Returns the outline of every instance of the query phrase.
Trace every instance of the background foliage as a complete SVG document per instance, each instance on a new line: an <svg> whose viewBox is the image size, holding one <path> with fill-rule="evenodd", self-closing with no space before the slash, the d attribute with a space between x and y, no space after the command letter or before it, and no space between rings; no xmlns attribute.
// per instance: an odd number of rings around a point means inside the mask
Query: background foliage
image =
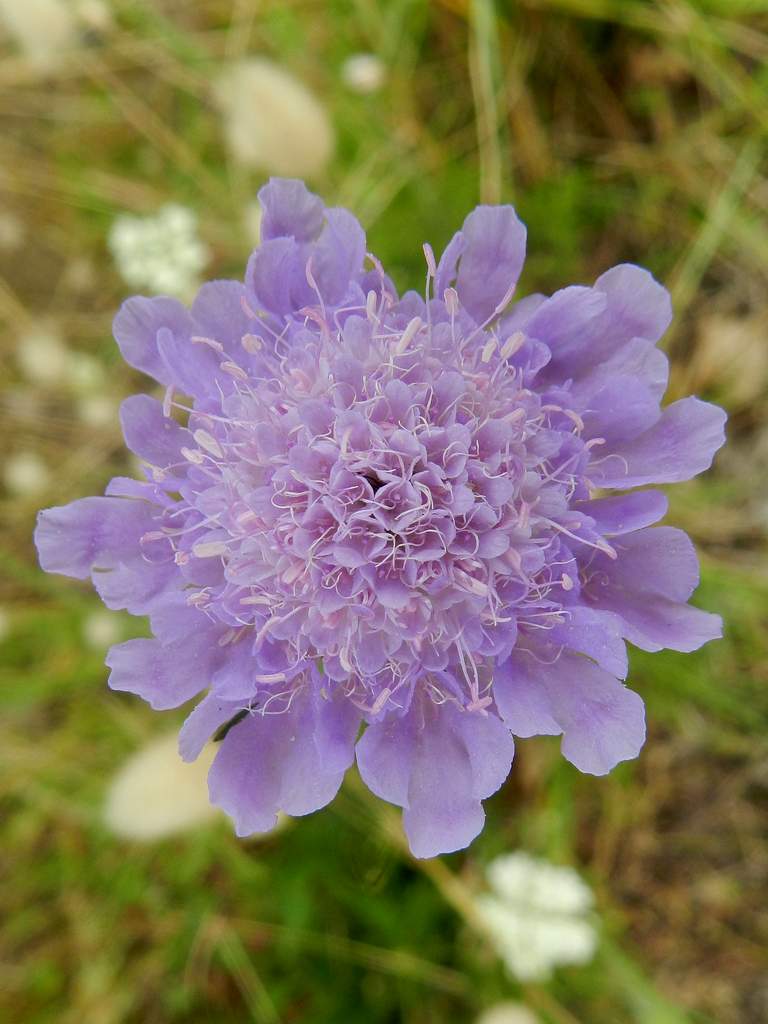
<svg viewBox="0 0 768 1024"><path fill-rule="evenodd" d="M0 788L0 1018L37 1024L208 1022L422 1024L467 1021L499 999L518 998L549 1023L752 1024L768 1018L768 823L766 572L768 429L766 425L768 237L764 152L768 125L768 4L763 0L374 0L263 0L113 0L109 31L91 31L57 72L42 76L7 42L0 52L0 214L21 226L21 244L0 252L0 367L4 384L0 413L3 457L33 450L51 471L43 494L1 491ZM336 158L316 186L331 201L352 207L399 287L422 279L425 238L439 251L476 201L513 200L528 225L530 254L522 291L589 281L623 259L647 264L671 289L678 317L664 344L673 362L673 395L694 391L729 407L730 444L706 479L677 488L668 520L689 530L703 550L704 582L697 602L726 616L726 639L695 655L634 656L631 681L649 703L650 738L640 759L603 780L582 777L559 758L556 740L523 741L510 783L488 803L489 827L467 853L416 865L403 853L395 818L367 800L352 779L330 809L260 844L236 841L226 821L150 847L111 838L100 819L104 788L126 754L182 716L156 713L104 687L103 652L84 643L83 626L97 605L87 588L37 572L30 537L35 508L98 492L110 476L129 470L115 417L97 429L78 418L66 390L30 385L17 366L20 340L39 323L55 324L71 348L94 357L105 370L104 393L116 400L144 385L116 356L109 319L126 292L105 251L108 228L119 212L150 213L169 200L193 206L213 255L209 276L239 275L249 251L242 215L262 179L229 160L209 84L221 65L248 52L271 56L309 84L331 112L338 138ZM472 931L471 896L490 857L517 847L578 867L596 889L601 922L600 952L591 967L563 969L549 985L520 987L505 974L487 943ZM372 96L349 91L339 73L347 55L373 51L386 64L387 82ZM121 619L123 638L143 627Z"/></svg>

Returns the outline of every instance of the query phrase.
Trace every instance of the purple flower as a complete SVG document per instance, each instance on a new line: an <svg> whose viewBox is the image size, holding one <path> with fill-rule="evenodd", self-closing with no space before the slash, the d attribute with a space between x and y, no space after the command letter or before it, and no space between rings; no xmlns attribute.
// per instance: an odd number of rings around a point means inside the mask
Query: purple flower
<svg viewBox="0 0 768 1024"><path fill-rule="evenodd" d="M345 209L328 209L298 181L274 180L262 190L263 241L249 261L245 280L204 284L190 310L171 298L131 298L116 315L115 336L126 360L166 387L164 401L137 394L120 411L126 442L145 464L145 480L115 478L104 495L41 512L36 539L43 569L92 581L107 607L149 616L154 637L117 644L107 655L112 689L137 693L158 709L174 708L207 690L181 729L181 754L193 760L212 734L226 732L209 776L211 798L234 818L240 836L272 828L278 811L306 815L332 800L353 758L371 791L402 808L411 850L420 858L465 847L483 828L482 801L500 787L510 770L515 737L562 733L562 754L583 771L599 775L637 754L645 738L643 701L622 683L627 671L626 640L646 650L692 650L720 635L720 619L686 604L699 579L696 555L687 535L672 527L652 527L667 511L662 492L628 489L689 479L707 468L723 440L724 413L692 397L659 408L667 380L667 358L654 346L670 322L670 296L647 272L631 264L614 267L590 286L510 302L524 259L525 229L511 207L480 207L470 214L437 265L428 246L426 296L397 292L375 258L366 272L364 231Z"/></svg>

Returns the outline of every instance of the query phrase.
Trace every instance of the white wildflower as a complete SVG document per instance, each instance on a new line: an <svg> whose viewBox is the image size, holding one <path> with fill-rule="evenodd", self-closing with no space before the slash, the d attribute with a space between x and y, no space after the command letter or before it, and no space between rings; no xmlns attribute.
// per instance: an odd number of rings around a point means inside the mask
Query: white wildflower
<svg viewBox="0 0 768 1024"><path fill-rule="evenodd" d="M108 4L100 0L76 0L75 7L78 16L84 27L98 33L105 33L113 27L113 16Z"/></svg>
<svg viewBox="0 0 768 1024"><path fill-rule="evenodd" d="M208 800L207 774L217 749L216 744L209 744L194 763L184 763L178 752L178 735L173 733L152 741L129 758L113 780L107 797L104 814L105 823L118 836L150 842L203 825L218 813Z"/></svg>
<svg viewBox="0 0 768 1024"><path fill-rule="evenodd" d="M167 204L153 216L143 217L125 214L117 218L110 231L108 243L120 274L131 287L147 289L156 294L166 294L188 299L196 289L200 275L209 258L208 249L197 235L197 217L191 209L177 204Z"/></svg>
<svg viewBox="0 0 768 1024"><path fill-rule="evenodd" d="M544 860L535 858L523 851L498 857L488 865L487 874L490 884L500 897L514 904L524 893L528 902L536 906L550 907L560 913L577 914L587 912L592 908L594 900L592 892L573 868L554 865Z"/></svg>
<svg viewBox="0 0 768 1024"><path fill-rule="evenodd" d="M79 26L77 16L71 5L63 0L0 0L0 21L34 68L42 72L56 71L65 61L68 53L78 42Z"/></svg>
<svg viewBox="0 0 768 1024"><path fill-rule="evenodd" d="M87 645L96 650L104 650L121 639L120 618L115 613L105 610L95 610L84 619L82 630L84 639Z"/></svg>
<svg viewBox="0 0 768 1024"><path fill-rule="evenodd" d="M208 772L220 745L210 741L195 762L185 763L178 754L178 734L173 732L153 740L133 754L119 770L110 787L104 807L104 823L119 837L148 842L195 829L207 823L221 812L210 803L207 782ZM277 827L262 838L271 838L291 821L282 812L278 816Z"/></svg>
<svg viewBox="0 0 768 1024"><path fill-rule="evenodd" d="M0 23L6 30L27 59L31 67L41 74L56 73L70 58L73 50L82 44L85 31L106 33L113 25L112 15L107 4L100 0L0 0Z"/></svg>
<svg viewBox="0 0 768 1024"><path fill-rule="evenodd" d="M584 964L593 957L597 940L596 932L589 915L593 905L592 892L573 869L553 865L521 852L498 857L488 867L486 875L494 893L481 896L478 901L478 908L499 953L511 974L523 981L545 980L557 964Z"/></svg>
<svg viewBox="0 0 768 1024"><path fill-rule="evenodd" d="M22 451L8 457L3 470L3 480L7 489L22 498L43 492L50 483L50 473L45 463L39 455L32 451Z"/></svg>
<svg viewBox="0 0 768 1024"><path fill-rule="evenodd" d="M22 332L18 338L16 350L16 359L22 373L32 382L39 385L48 386L60 384L66 375L69 356L65 343L55 327L41 322L33 325Z"/></svg>
<svg viewBox="0 0 768 1024"><path fill-rule="evenodd" d="M489 1007L476 1020L475 1024L538 1024L538 1019L525 1005L515 1002L504 1002Z"/></svg>
<svg viewBox="0 0 768 1024"><path fill-rule="evenodd" d="M214 84L214 98L223 116L226 139L234 159L246 166L257 168L271 174L310 178L320 173L331 158L334 146L334 132L326 109L307 88L284 69L264 58L249 58L230 65L224 69Z"/></svg>
<svg viewBox="0 0 768 1024"><path fill-rule="evenodd" d="M348 57L344 62L341 69L341 78L351 91L363 94L369 94L378 91L384 83L386 76L386 69L384 64L377 55L369 53L360 53Z"/></svg>

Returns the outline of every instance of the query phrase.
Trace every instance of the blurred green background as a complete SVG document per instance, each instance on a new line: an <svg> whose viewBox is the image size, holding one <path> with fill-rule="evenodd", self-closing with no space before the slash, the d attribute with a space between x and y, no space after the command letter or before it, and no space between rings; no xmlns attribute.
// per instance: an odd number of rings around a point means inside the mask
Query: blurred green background
<svg viewBox="0 0 768 1024"><path fill-rule="evenodd" d="M198 1022L437 1024L470 1021L496 1001L515 999L547 1024L757 1024L768 1019L768 667L765 541L768 524L768 299L768 186L764 177L768 111L768 2L762 0L355 0L149 0L27 4L38 26L22 31L24 0L0 3L0 460L0 830L0 1021L66 1024ZM694 392L727 406L730 443L706 478L675 489L668 521L690 531L703 553L703 584L696 603L725 615L726 637L695 655L633 656L630 682L647 701L651 733L641 757L604 780L581 776L559 757L556 739L523 741L508 785L487 804L488 826L469 852L416 864L403 851L392 810L366 799L352 778L330 808L260 843L237 841L223 818L152 845L116 838L103 823L104 792L127 755L182 720L105 689L104 644L143 632L145 624L113 616L106 625L88 587L39 573L30 541L35 509L100 491L111 476L132 471L119 437L117 402L147 384L121 362L110 336L110 317L131 288L120 277L107 245L110 227L123 214L151 215L169 201L194 209L209 257L204 276L240 276L253 241L253 200L270 162L244 158L249 125L275 120L268 89L222 101L221 74L254 54L271 60L311 89L333 128L291 126L293 156L314 161L312 184L328 201L352 207L367 228L370 245L402 288L423 281L422 240L439 251L476 202L513 201L529 227L529 257L521 292L589 282L619 260L643 263L671 288L677 316L663 344L673 361L672 396ZM559 969L551 983L520 985L507 974L485 937L473 931L471 902L489 858L519 848L577 868L596 890L601 945L592 965ZM356 79L347 60L358 53L375 55L377 75ZM56 6L69 9L70 28L46 44ZM240 127L225 124L226 103L239 105ZM63 347L78 373L56 369ZM247 138L238 149L230 135L244 124Z"/></svg>

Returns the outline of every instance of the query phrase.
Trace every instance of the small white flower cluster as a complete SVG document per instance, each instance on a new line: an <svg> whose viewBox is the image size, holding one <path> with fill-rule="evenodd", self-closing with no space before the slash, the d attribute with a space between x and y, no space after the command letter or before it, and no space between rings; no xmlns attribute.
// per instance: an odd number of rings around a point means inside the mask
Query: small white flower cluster
<svg viewBox="0 0 768 1024"><path fill-rule="evenodd" d="M209 259L209 251L197 234L197 216L191 209L177 204L166 204L154 216L142 217L125 214L117 218L110 231L108 244L120 274L127 284L138 289L147 289L156 294L166 294L188 299L198 286L200 274Z"/></svg>
<svg viewBox="0 0 768 1024"><path fill-rule="evenodd" d="M521 981L543 980L549 977L554 967L561 964L583 964L591 959L596 948L597 936L590 914L594 903L592 891L572 868L552 865L522 851L496 858L487 868L487 877L493 892L478 898L478 910L498 952L511 974Z"/></svg>

